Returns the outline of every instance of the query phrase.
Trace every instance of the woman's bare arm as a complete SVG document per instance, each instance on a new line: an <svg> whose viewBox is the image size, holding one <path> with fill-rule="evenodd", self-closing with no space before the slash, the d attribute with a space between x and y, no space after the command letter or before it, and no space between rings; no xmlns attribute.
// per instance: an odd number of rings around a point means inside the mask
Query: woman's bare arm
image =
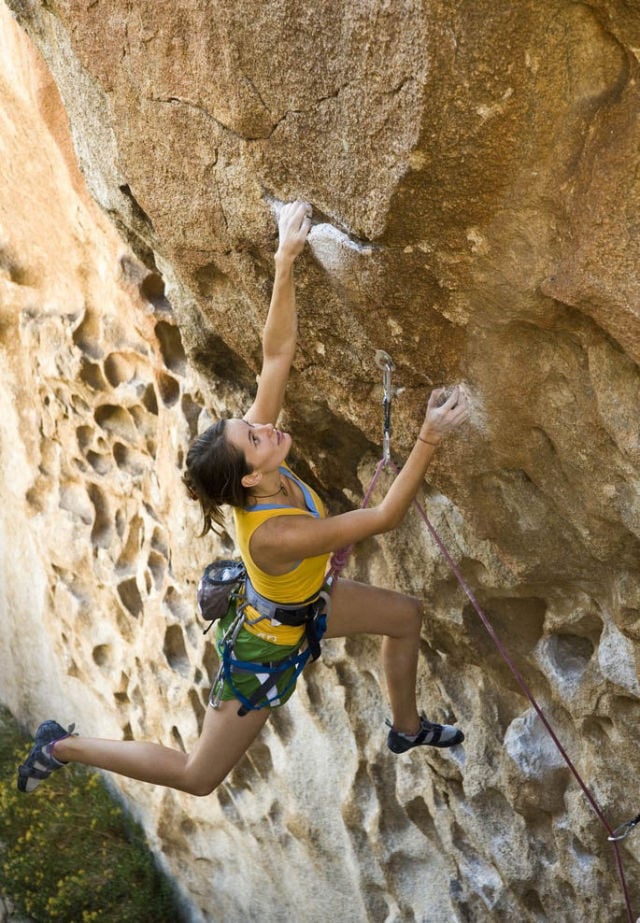
<svg viewBox="0 0 640 923"><path fill-rule="evenodd" d="M280 413L292 362L295 354L297 335L297 320L294 279L294 263L304 246L310 226L310 206L306 203L298 201L284 206L279 217L279 245L275 257L275 276L270 305L263 333L263 362L255 400L243 418L252 423L275 423Z"/></svg>
<svg viewBox="0 0 640 923"><path fill-rule="evenodd" d="M372 508L357 510L320 520L304 516L275 517L266 521L255 532L251 541L251 554L257 565L267 572L282 573L284 569L302 559L337 550L373 535L384 533L398 527L420 487L437 446L443 436L463 423L469 417L466 399L458 387L445 402L438 406L444 392L436 391L431 395L420 434L405 464L380 503Z"/></svg>

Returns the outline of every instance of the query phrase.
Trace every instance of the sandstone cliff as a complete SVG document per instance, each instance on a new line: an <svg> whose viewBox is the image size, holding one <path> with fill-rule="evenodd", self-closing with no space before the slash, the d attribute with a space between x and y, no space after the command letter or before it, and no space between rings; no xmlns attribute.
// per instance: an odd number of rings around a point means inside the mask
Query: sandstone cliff
<svg viewBox="0 0 640 923"><path fill-rule="evenodd" d="M353 3L276 0L178 4L12 0L0 13L0 139L3 183L0 188L0 448L3 464L0 695L31 726L50 713L99 735L148 737L186 748L197 734L215 658L194 617L194 592L200 569L219 549L195 538L199 518L178 484L185 447L208 413L238 412L252 389L272 273L273 204L300 196L312 202L316 223L298 273L301 341L285 422L295 435L302 467L341 509L359 500L380 452L380 374L372 358L379 347L392 354L403 391L394 406L394 454L407 453L429 388L462 379L473 399L473 421L440 452L425 489L426 508L613 826L637 814L640 594L638 234L640 215L638 80L640 9L636 2L377 0ZM469 734L463 752L392 757L384 750L384 699L375 641L334 642L217 795L203 801L120 781L197 921L292 920L305 893L304 920L586 921L627 919L607 838L420 523L410 518L396 537L360 548L351 573L424 595L428 608L419 692L432 717L458 720ZM640 913L639 838L621 847L633 905Z"/></svg>

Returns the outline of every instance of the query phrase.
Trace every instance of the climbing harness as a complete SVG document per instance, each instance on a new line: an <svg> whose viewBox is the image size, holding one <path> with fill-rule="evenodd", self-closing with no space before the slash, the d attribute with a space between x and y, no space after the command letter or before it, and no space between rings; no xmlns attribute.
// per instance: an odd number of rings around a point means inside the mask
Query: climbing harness
<svg viewBox="0 0 640 923"><path fill-rule="evenodd" d="M198 600L199 610L205 619L219 619L233 610L231 623L217 643L220 665L211 689L209 704L215 708L219 707L225 682L239 703L238 716L244 716L250 711L267 707L284 698L295 685L300 674L309 660L316 660L321 652L321 640L325 632L330 608L330 579L325 583L319 593L310 600L293 605L277 603L261 595L253 586L242 563L237 561L225 561L212 563L205 571L198 587ZM265 619L276 620L281 624L304 627L304 635L297 650L284 658L268 662L244 660L237 657L235 649L238 636L244 625L254 625ZM260 680L258 687L248 696L238 688L237 680L242 675L253 675ZM220 613L222 590L228 590L225 610ZM283 689L278 686L278 682L288 671L292 671ZM257 615L249 619L249 610Z"/></svg>
<svg viewBox="0 0 640 923"><path fill-rule="evenodd" d="M414 498L413 504L445 560L515 679L518 685L534 709L570 771L573 775L598 819L606 830L614 852L616 867L624 898L629 923L634 923L635 919L632 909L618 842L626 838L634 827L640 823L640 815L613 830L558 738L519 670L514 663L439 535L431 523L422 505ZM383 371L383 412L384 416L383 445L383 457L378 463L360 508L367 507L383 468L388 465L396 476L400 470L390 457L391 404L394 393L391 383L391 373L396 367L387 353L379 349L376 353L376 363ZM346 565L352 549L351 545L335 553L331 558L330 573L337 577Z"/></svg>

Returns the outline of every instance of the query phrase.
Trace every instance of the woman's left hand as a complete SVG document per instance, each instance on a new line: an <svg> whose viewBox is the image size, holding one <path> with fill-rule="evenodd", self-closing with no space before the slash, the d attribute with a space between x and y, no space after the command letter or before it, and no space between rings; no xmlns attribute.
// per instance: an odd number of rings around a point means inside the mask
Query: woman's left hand
<svg viewBox="0 0 640 923"><path fill-rule="evenodd" d="M278 220L279 234L279 244L276 256L283 256L294 260L303 249L311 226L311 218L312 210L310 205L303 201L300 200L286 204L282 209Z"/></svg>
<svg viewBox="0 0 640 923"><path fill-rule="evenodd" d="M425 441L437 444L444 436L467 420L469 415L468 401L462 389L457 385L447 398L445 389L438 389L433 392L429 399L424 422L421 429L421 437Z"/></svg>

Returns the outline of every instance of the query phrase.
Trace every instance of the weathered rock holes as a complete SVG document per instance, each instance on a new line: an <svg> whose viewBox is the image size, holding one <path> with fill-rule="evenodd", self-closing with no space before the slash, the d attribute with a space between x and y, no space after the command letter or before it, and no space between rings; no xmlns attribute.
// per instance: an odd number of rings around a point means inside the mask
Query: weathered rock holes
<svg viewBox="0 0 640 923"><path fill-rule="evenodd" d="M145 695L139 683L137 683L131 688L130 695L131 701L134 706L142 711L145 707L146 701ZM142 670L142 665L137 657L136 660L136 664L135 668L138 676Z"/></svg>
<svg viewBox="0 0 640 923"><path fill-rule="evenodd" d="M171 729L171 737L174 743L178 749L185 753L187 752L182 736L178 728L174 725Z"/></svg>
<svg viewBox="0 0 640 923"><path fill-rule="evenodd" d="M557 673L569 679L574 680L580 677L586 669L593 655L595 648L591 640L585 637L566 633L568 634L556 634L546 639L545 645L547 655Z"/></svg>
<svg viewBox="0 0 640 923"><path fill-rule="evenodd" d="M138 451L127 446L120 442L115 442L112 449L113 457L118 468L133 477L137 477L143 474L149 464L148 457Z"/></svg>
<svg viewBox="0 0 640 923"><path fill-rule="evenodd" d="M91 542L94 547L108 548L111 543L113 535L113 526L107 498L101 489L95 484L88 484L88 490L89 498L94 508L95 514L91 534Z"/></svg>
<svg viewBox="0 0 640 923"><path fill-rule="evenodd" d="M166 373L160 372L158 375L158 389L162 400L165 406L170 407L175 405L178 401L180 397L180 386L174 377Z"/></svg>
<svg viewBox="0 0 640 923"><path fill-rule="evenodd" d="M84 354L95 360L100 360L102 356L102 351L100 345L102 338L102 333L100 319L99 315L87 309L83 319L76 329L73 334L73 342Z"/></svg>
<svg viewBox="0 0 640 923"><path fill-rule="evenodd" d="M206 671L210 685L212 682L217 672L219 664L219 659L215 646L212 642L207 641L200 661L202 666ZM282 710L275 709L273 714L279 713Z"/></svg>
<svg viewBox="0 0 640 923"><path fill-rule="evenodd" d="M133 577L120 582L117 587L117 593L123 605L129 614L135 618L139 617L143 610L143 601L135 579Z"/></svg>
<svg viewBox="0 0 640 923"><path fill-rule="evenodd" d="M182 412L189 428L189 435L191 440L197 436L198 432L198 421L202 410L202 406L191 398L187 393L182 397L181 406Z"/></svg>
<svg viewBox="0 0 640 923"><path fill-rule="evenodd" d="M90 413L91 408L81 396L77 394L71 394L70 403L71 408L76 414L81 416Z"/></svg>
<svg viewBox="0 0 640 923"><path fill-rule="evenodd" d="M113 465L111 458L109 456L89 450L86 454L87 461L96 474L102 476L106 476L111 472Z"/></svg>
<svg viewBox="0 0 640 923"><path fill-rule="evenodd" d="M155 389L152 383L149 383L144 390L141 400L143 406L153 415L157 416L159 411L157 398Z"/></svg>
<svg viewBox="0 0 640 923"><path fill-rule="evenodd" d="M148 568L152 578L154 589L159 592L162 588L167 570L167 562L165 556L151 549L148 558Z"/></svg>
<svg viewBox="0 0 640 923"><path fill-rule="evenodd" d="M542 921L547 919L546 913L544 907L541 902L538 893L532 890L527 890L522 898L522 904L534 917L534 918Z"/></svg>
<svg viewBox="0 0 640 923"><path fill-rule="evenodd" d="M26 492L25 499L29 506L33 508L34 511L43 512L46 508L48 495L48 491L46 483L41 477L36 484Z"/></svg>
<svg viewBox="0 0 640 923"><path fill-rule="evenodd" d="M171 668L185 678L189 678L191 673L191 667L185 644L184 634L180 625L171 625L166 629L163 647L163 652L168 663Z"/></svg>
<svg viewBox="0 0 640 923"><path fill-rule="evenodd" d="M37 274L33 272L32 267L26 266L19 261L15 255L6 249L0 250L0 271L8 274L11 281L15 284L21 286L26 286L37 285L39 281Z"/></svg>
<svg viewBox="0 0 640 923"><path fill-rule="evenodd" d="M200 727L204 719L205 713L205 709L196 688L191 688L188 693L188 697L198 725Z"/></svg>
<svg viewBox="0 0 640 923"><path fill-rule="evenodd" d="M59 505L61 509L65 510L75 517L79 519L86 525L92 525L94 517L93 508L88 496L84 487L78 484L69 483L61 486Z"/></svg>
<svg viewBox="0 0 640 923"><path fill-rule="evenodd" d="M150 417L149 413L142 405L134 405L129 408L129 413L134 422L136 429L148 442L154 440L156 433L157 421Z"/></svg>
<svg viewBox="0 0 640 923"><path fill-rule="evenodd" d="M129 357L121 353L111 353L106 358L104 362L104 372L109 383L113 388L117 388L121 383L127 383L133 379L136 371L135 366L131 361Z"/></svg>
<svg viewBox="0 0 640 923"><path fill-rule="evenodd" d="M89 470L84 458L78 457L74 457L73 462L79 472L83 475L87 474Z"/></svg>
<svg viewBox="0 0 640 923"><path fill-rule="evenodd" d="M148 360L138 352L130 351L111 352L104 361L104 370L108 381L112 388L117 389L123 386L127 388L129 393L134 393L142 399L143 404L149 400L147 396L149 391L153 392L153 385L150 380L152 375ZM149 404L149 409L156 403L154 398Z"/></svg>
<svg viewBox="0 0 640 923"><path fill-rule="evenodd" d="M127 518L125 512L121 509L117 509L115 516L115 524L117 535L122 539L126 530Z"/></svg>
<svg viewBox="0 0 640 923"><path fill-rule="evenodd" d="M134 736L132 728L130 722L128 722L122 726L122 740L133 740Z"/></svg>
<svg viewBox="0 0 640 923"><path fill-rule="evenodd" d="M165 294L165 285L162 276L157 272L150 272L143 280L140 286L141 295L149 302L153 305L156 310L166 312L172 313L171 305Z"/></svg>
<svg viewBox="0 0 640 923"><path fill-rule="evenodd" d="M55 389L53 397L56 403L63 411L63 417L69 417L69 410L71 409L70 396L67 390L60 387Z"/></svg>
<svg viewBox="0 0 640 923"><path fill-rule="evenodd" d="M79 376L80 380L89 386L93 391L102 391L107 390L107 382L106 382L99 364L91 361L84 356L81 360Z"/></svg>
<svg viewBox="0 0 640 923"><path fill-rule="evenodd" d="M186 355L178 328L174 325L159 321L156 325L155 329L164 363L169 370L181 376L185 374L187 365L187 360Z"/></svg>
<svg viewBox="0 0 640 923"><path fill-rule="evenodd" d="M79 679L83 675L79 669L75 660L71 658L67 666L66 671L67 675Z"/></svg>
<svg viewBox="0 0 640 923"><path fill-rule="evenodd" d="M106 432L122 440L129 442L135 442L137 439L137 431L136 426L129 412L123 406L108 404L104 404L95 409L94 418L98 426Z"/></svg>
<svg viewBox="0 0 640 923"><path fill-rule="evenodd" d="M93 440L94 432L93 428L84 424L76 429L76 436L79 448L84 452L91 444Z"/></svg>
<svg viewBox="0 0 640 923"><path fill-rule="evenodd" d="M126 200L132 216L136 223L143 224L146 230L153 232L153 225L149 217L137 200L128 184L123 184L118 187L123 196Z"/></svg>
<svg viewBox="0 0 640 923"><path fill-rule="evenodd" d="M111 666L113 658L113 651L110 645L106 644L102 644L94 647L92 651L92 657L96 665L102 669L108 672Z"/></svg>
<svg viewBox="0 0 640 923"><path fill-rule="evenodd" d="M186 603L175 587L170 586L165 594L163 602L167 609L174 617L182 622L187 622L193 613L193 608Z"/></svg>
<svg viewBox="0 0 640 923"><path fill-rule="evenodd" d="M169 548L165 532L159 527L155 527L151 539L151 548L164 558L168 559L169 555Z"/></svg>
<svg viewBox="0 0 640 923"><path fill-rule="evenodd" d="M137 515L130 520L128 532L126 540L118 558L116 566L118 571L122 573L130 572L134 570L144 539L144 523L142 517Z"/></svg>

